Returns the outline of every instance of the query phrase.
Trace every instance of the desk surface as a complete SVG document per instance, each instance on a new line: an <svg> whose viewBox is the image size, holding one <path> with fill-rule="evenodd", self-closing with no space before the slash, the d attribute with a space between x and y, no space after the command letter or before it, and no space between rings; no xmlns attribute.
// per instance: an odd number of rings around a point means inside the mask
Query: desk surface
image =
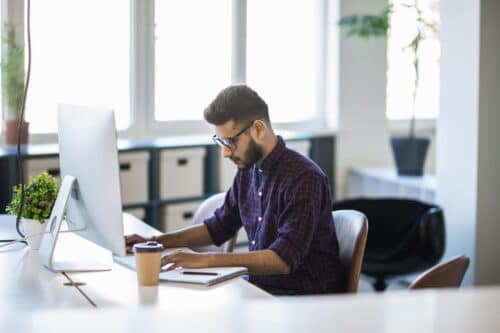
<svg viewBox="0 0 500 333"><path fill-rule="evenodd" d="M16 309L28 310L58 308L83 307L90 307L91 305L76 288L64 285L69 281L64 275L52 272L44 268L39 259L38 252L32 250L27 246L20 243L6 247L0 248L0 298L3 304L0 307L10 307ZM18 237L14 227L14 218L9 216L0 215L0 233L2 237L11 236L7 238L14 239Z"/></svg>
<svg viewBox="0 0 500 333"><path fill-rule="evenodd" d="M223 304L231 302L240 302L255 298L273 298L269 294L239 277L211 287L198 286L185 284L161 282L158 288L146 287L138 287L135 272L118 264L114 263L111 271L103 272L79 273L69 273L65 275L49 271L40 263L37 251L33 251L28 247L21 244L17 244L10 247L0 248L0 296L2 300L7 300L8 307L20 309L46 309L78 306L90 307L92 303L100 307L135 307L146 305L161 307L172 302L182 302L185 298L194 304L214 303ZM136 218L127 214L124 220L124 228L125 234L136 233L146 236L150 236L159 232ZM11 234L11 238L17 238L14 228L14 218L10 216L0 215L0 234L7 235ZM60 240L66 247L69 243L78 246L83 241L73 234L60 234ZM64 285L70 281L84 283L78 289ZM56 253L63 249L56 248Z"/></svg>
<svg viewBox="0 0 500 333"><path fill-rule="evenodd" d="M65 278L60 274L53 273L40 266L36 253L26 247L0 251L0 295L2 302L0 309L0 332L58 333L77 332L178 332L242 332L361 332L500 332L500 287L442 290L405 291L380 294L339 295L333 296L275 298L239 278L211 288L180 286L172 284L162 284L157 288L137 288L134 272L117 265L111 272L70 274L70 278L88 283L83 288L98 305L99 311L92 309L87 300L73 287L64 287ZM0 232L5 230L8 221L0 215ZM156 232L147 226L139 225L143 232ZM134 225L134 221L125 224L126 232Z"/></svg>
<svg viewBox="0 0 500 333"><path fill-rule="evenodd" d="M79 273L69 273L68 276L75 282L83 281L85 285L80 288L100 307L115 306L133 306L149 305L162 307L175 302L186 300L194 304L213 303L223 304L231 302L241 302L249 299L260 298L271 298L271 295L259 288L249 283L240 277L209 287L187 284L160 281L159 287L139 287L137 283L136 272L129 269L119 264L114 263L111 271L107 272ZM158 231L129 214L125 214L124 223L124 234L136 233L148 237L159 234Z"/></svg>
<svg viewBox="0 0 500 333"><path fill-rule="evenodd" d="M196 304L185 299L181 302L172 300L165 308L118 309L108 308L97 311L82 310L78 311L72 310L43 311L32 313L21 320L15 320L7 313L0 313L0 327L6 327L5 332L61 333L98 332L116 333L133 332L181 332L186 333L237 332L241 333L270 332L276 333L311 332L317 333L328 332L395 332L500 332L500 319L498 314L500 303L500 287L494 288L479 288L470 290L394 292L383 295L375 294L297 298L289 298L286 302L274 299L227 305L217 304Z"/></svg>
<svg viewBox="0 0 500 333"><path fill-rule="evenodd" d="M395 168L390 168L381 167L377 168L351 168L348 172L361 175L368 177L379 180L383 180L395 183L396 182L402 184L409 185L413 187L418 188L434 190L436 189L436 179L434 175L429 174L425 174L422 176L410 176L398 175Z"/></svg>

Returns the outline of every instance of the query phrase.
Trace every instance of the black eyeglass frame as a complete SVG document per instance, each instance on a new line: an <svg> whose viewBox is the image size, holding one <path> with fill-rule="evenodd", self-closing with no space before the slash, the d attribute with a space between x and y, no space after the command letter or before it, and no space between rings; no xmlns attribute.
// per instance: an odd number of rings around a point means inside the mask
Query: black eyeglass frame
<svg viewBox="0 0 500 333"><path fill-rule="evenodd" d="M212 138L212 139L215 144L221 148L225 147L233 151L237 148L236 143L236 139L242 134L246 131L251 128L251 127L257 119L256 119L254 120L253 120L245 127L239 132L238 133L231 137L225 138L219 138L215 133Z"/></svg>

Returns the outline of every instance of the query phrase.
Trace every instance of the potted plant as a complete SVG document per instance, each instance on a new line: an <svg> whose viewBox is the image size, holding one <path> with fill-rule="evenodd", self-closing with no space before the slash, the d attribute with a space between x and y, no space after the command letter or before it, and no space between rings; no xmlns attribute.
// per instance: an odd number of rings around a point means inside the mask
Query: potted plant
<svg viewBox="0 0 500 333"><path fill-rule="evenodd" d="M413 56L413 66L415 75L415 79L412 94L412 106L409 133L405 137L391 137L391 145L395 160L398 174L403 175L414 175L419 176L423 174L423 169L427 151L430 142L429 138L423 137L417 137L415 134L416 118L416 96L419 84L419 59L418 54L420 43L428 37L438 34L438 28L437 23L428 21L424 18L416 0L404 3L401 5L416 11L416 34L408 45L401 46L403 50L410 50ZM386 37L390 26L389 21L390 15L394 8L394 5L387 5L379 15L352 15L341 18L338 24L342 27L347 28L346 36L356 36L364 38L377 37Z"/></svg>
<svg viewBox="0 0 500 333"><path fill-rule="evenodd" d="M15 145L17 141L19 124L21 132L21 144L27 144L28 140L28 130L29 124L23 119L19 119L21 115L21 110L25 84L24 55L24 47L16 43L16 28L7 22L4 27L2 42L3 42L2 59L0 66L2 70L2 85L4 108L6 117L5 123L6 143L10 145Z"/></svg>
<svg viewBox="0 0 500 333"><path fill-rule="evenodd" d="M24 203L22 208L21 221L25 236L29 245L35 250L39 248L43 232L45 231L46 220L50 215L53 204L55 202L58 192L58 187L55 179L46 172L43 172L37 177L30 180L29 184L24 187ZM6 206L6 211L13 215L17 215L20 208L21 196L21 185L14 186L12 201ZM37 234L39 236L30 237Z"/></svg>

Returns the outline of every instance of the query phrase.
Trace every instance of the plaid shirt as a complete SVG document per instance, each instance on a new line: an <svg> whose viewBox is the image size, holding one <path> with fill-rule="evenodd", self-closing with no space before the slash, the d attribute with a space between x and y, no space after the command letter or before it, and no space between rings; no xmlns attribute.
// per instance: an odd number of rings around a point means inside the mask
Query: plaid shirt
<svg viewBox="0 0 500 333"><path fill-rule="evenodd" d="M279 136L277 145L260 166L255 165L246 171L238 171L232 186L226 195L224 204L214 212L214 216L204 221L215 245L220 245L235 235L241 226L245 227L249 240L249 251L269 249L276 253L289 265L291 272L287 275L250 276L249 281L273 294L306 294L340 292L344 290L344 271L338 257L338 244L332 217L332 203L328 179L316 164L302 155L285 147L283 139Z"/></svg>

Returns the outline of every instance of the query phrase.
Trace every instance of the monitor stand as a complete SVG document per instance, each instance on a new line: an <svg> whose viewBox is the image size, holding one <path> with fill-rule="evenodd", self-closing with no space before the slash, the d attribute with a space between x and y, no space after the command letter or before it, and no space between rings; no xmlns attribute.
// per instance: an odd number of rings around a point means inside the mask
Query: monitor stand
<svg viewBox="0 0 500 333"><path fill-rule="evenodd" d="M77 184L75 177L69 175L64 177L45 230L45 234L43 235L39 252L39 256L43 265L53 272L74 272L97 271L104 271L111 270L112 262L112 257L110 252L86 240L75 235L68 235L73 237L72 241L67 244L59 238L61 231L61 227L68 200L71 195L76 195L77 191L75 191ZM64 260L59 260L55 256L55 250L58 239L63 251L72 254L76 248L83 256L76 255L70 258L64 258ZM99 258L98 260L90 259L85 259L94 251L100 252L97 256L93 256L93 258ZM80 244L72 244L76 240L84 245L79 247ZM103 252L107 252L107 261L106 256Z"/></svg>

